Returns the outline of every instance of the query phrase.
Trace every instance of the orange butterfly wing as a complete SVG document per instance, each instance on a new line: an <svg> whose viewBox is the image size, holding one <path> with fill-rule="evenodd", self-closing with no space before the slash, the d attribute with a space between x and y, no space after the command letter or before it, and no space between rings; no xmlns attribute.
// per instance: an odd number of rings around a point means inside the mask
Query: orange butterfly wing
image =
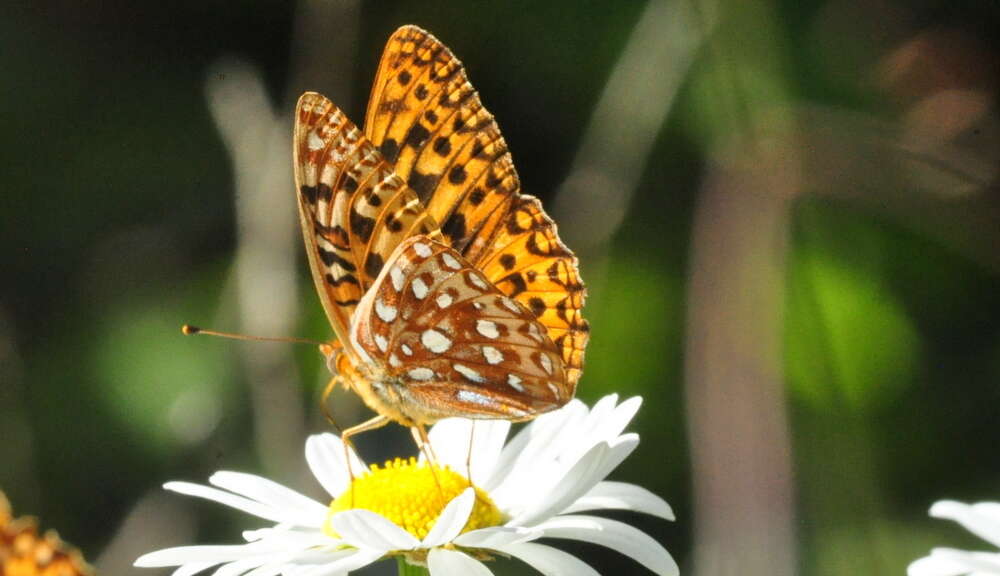
<svg viewBox="0 0 1000 576"><path fill-rule="evenodd" d="M581 314L585 293L574 254L559 241L556 227L535 198L520 193L520 183L505 142L491 114L483 106L458 59L432 35L415 26L403 26L391 36L384 51L370 99L365 124L366 135L394 166L394 171L416 192L432 218L437 221L446 240L500 289L532 310L558 345L573 387L580 377L589 328Z"/></svg>
<svg viewBox="0 0 1000 576"><path fill-rule="evenodd" d="M300 99L297 107L293 146L295 175L301 225L312 274L325 311L338 337L345 346L353 310L396 246L409 235L422 234L439 237L438 225L427 213L412 190L399 178L379 152L333 103L319 94L307 92Z"/></svg>

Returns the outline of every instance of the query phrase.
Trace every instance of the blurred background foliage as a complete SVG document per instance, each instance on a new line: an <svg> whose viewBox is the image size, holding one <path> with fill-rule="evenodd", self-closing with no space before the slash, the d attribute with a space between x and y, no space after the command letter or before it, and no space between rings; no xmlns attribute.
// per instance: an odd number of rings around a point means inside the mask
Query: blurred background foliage
<svg viewBox="0 0 1000 576"><path fill-rule="evenodd" d="M382 45L396 26L411 22L429 29L458 55L510 144L525 191L543 198L581 258L593 334L579 396L588 403L610 392L646 398L635 427L645 442L615 477L648 486L675 506L676 524L627 517L665 544L689 574L741 573L711 561L712 516L742 526L741 510L722 509L698 494L713 479L697 462L731 462L736 487L748 459L760 458L764 481L788 516L783 564L768 572L813 575L899 573L933 544L968 545L958 532L925 516L935 498L1000 499L1000 297L1000 200L997 188L998 3L977 1L633 2L171 2L71 2L7 3L0 18L0 183L0 271L0 483L19 512L40 515L108 574L127 573L136 554L185 541L232 541L252 520L160 492L166 479L202 480L219 468L259 472L321 497L302 467L304 433L327 429L316 402L327 372L314 348L183 338L178 329L185 321L221 329L260 328L253 318L277 314L276 335L331 338L298 245L288 147L276 146L259 159L280 167L275 183L241 170L219 106L241 113L255 86L268 98L234 124L257 127L272 111L276 133L287 134L295 97L305 87L326 92L359 123ZM252 251L255 225L292 239L293 288L271 295L266 271L241 282L236 261ZM371 462L412 450L405 430L390 429L362 436L359 447ZM739 414L700 396L705 368L729 363L720 398L752 398ZM741 452L738 433L721 461L700 435L738 430L742 417L760 445ZM613 553L589 547L578 551L604 574L637 569ZM254 185L281 208L259 223L248 200ZM336 413L346 423L365 417L355 398L335 393ZM252 357L271 354L274 385L262 383ZM254 285L281 305L252 307ZM774 343L774 347L743 352L741 341ZM250 144L278 138L250 130ZM753 522L778 522L763 509Z"/></svg>

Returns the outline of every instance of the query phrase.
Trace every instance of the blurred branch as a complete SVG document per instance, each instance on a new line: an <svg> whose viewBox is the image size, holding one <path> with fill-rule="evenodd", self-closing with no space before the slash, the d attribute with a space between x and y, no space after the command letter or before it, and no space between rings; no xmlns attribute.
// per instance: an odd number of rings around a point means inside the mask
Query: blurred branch
<svg viewBox="0 0 1000 576"><path fill-rule="evenodd" d="M588 286L592 295L597 295L603 282L605 250L613 234L622 224L634 193L652 152L655 141L704 36L690 4L683 0L651 0L645 8L607 82L588 125L568 176L556 192L552 211L560 225L560 234L569 246L573 246L588 268Z"/></svg>
<svg viewBox="0 0 1000 576"><path fill-rule="evenodd" d="M241 323L247 334L290 335L298 317L295 245L296 222L294 216L293 194L288 190L292 178L288 152L292 146L288 118L277 114L270 107L262 81L250 66L236 61L224 61L216 64L206 86L211 111L232 157L236 194L237 242L235 275ZM241 344L242 356L250 386L257 446L263 465L270 473L284 475L301 464L298 447L304 434L301 389L288 345Z"/></svg>
<svg viewBox="0 0 1000 576"><path fill-rule="evenodd" d="M794 529L794 480L784 390L783 359L783 327L790 202L801 190L801 173L791 114L764 119L761 112L788 98L773 7L768 3L726 3L724 20L707 43L701 72L706 90L706 153L709 163L695 210L690 252L685 360L685 386L692 461L695 520L694 573L703 576L755 575L784 576L796 573L796 541ZM714 13L715 4L701 1L703 12Z"/></svg>
<svg viewBox="0 0 1000 576"><path fill-rule="evenodd" d="M1000 127L994 115L984 113L959 136L919 128L914 122L894 123L861 113L815 105L770 110L768 117L795 115L798 119L795 138L799 144L803 193L841 199L862 204L867 209L878 211L908 227L938 240L995 273L1000 272L1000 197L996 185L1000 144Z"/></svg>
<svg viewBox="0 0 1000 576"><path fill-rule="evenodd" d="M789 575L795 573L793 490L789 433L784 398L782 334L786 252L788 248L789 197L796 184L773 158L757 157L758 164L774 171L747 171L745 166L712 166L705 179L694 220L689 284L685 378L692 458L696 517L695 570L700 575Z"/></svg>
<svg viewBox="0 0 1000 576"><path fill-rule="evenodd" d="M287 102L277 111L271 109L261 77L251 66L233 60L218 62L208 78L206 90L211 110L232 157L236 192L237 237L236 270L238 298L243 328L250 334L290 335L299 316L297 263L300 243L292 186L290 111L303 85L336 89L337 97L348 98L350 83L346 74L335 74L334 62L346 60L345 55L354 54L355 34L349 31L357 29L358 3L351 1L305 0L297 13ZM263 465L272 475L288 478L293 469L305 475L300 454L305 431L301 386L288 345L243 345L243 358L251 388L256 443Z"/></svg>

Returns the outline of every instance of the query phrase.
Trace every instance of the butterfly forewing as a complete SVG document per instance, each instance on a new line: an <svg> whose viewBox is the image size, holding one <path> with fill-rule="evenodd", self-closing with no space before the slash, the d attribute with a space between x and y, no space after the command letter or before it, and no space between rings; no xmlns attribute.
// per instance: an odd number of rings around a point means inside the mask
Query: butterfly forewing
<svg viewBox="0 0 1000 576"><path fill-rule="evenodd" d="M432 218L439 222L444 239L470 263L503 291L533 311L559 347L571 386L580 378L589 328L581 313L585 293L574 255L560 242L554 225L535 198L520 193L520 183L505 142L491 114L485 109L458 59L432 35L415 26L404 26L395 32L385 48L369 103L365 127L366 135L394 165L394 170L416 192Z"/></svg>
<svg viewBox="0 0 1000 576"><path fill-rule="evenodd" d="M453 249L429 238L416 236L399 245L380 276L355 313L352 329L353 343L366 360L381 367L388 379L402 383L410 400L435 410L446 409L450 416L522 419L556 408L573 396L558 349L530 310L502 293Z"/></svg>
<svg viewBox="0 0 1000 576"><path fill-rule="evenodd" d="M385 260L406 236L413 234L439 235L437 224L423 208L416 196L393 172L391 166L353 123L325 97L315 93L305 93L300 99L297 109L293 148L301 223L313 276L325 310L338 336L344 341L352 312L367 288L379 273Z"/></svg>

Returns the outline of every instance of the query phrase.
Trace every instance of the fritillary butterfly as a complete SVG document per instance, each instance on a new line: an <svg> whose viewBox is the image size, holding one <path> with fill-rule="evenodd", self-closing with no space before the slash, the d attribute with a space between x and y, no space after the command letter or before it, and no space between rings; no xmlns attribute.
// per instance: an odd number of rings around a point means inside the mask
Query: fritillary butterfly
<svg viewBox="0 0 1000 576"><path fill-rule="evenodd" d="M398 29L387 43L372 92L363 133L330 101L317 93L305 93L298 103L294 137L295 170L302 229L312 272L324 309L340 342L323 348L330 368L380 416L348 432L354 433L393 421L417 428L448 416L525 420L565 404L576 393L589 329L581 314L585 292L573 253L558 239L557 229L536 198L523 194L505 143L493 119L469 83L461 63L435 37L412 25Z"/></svg>
<svg viewBox="0 0 1000 576"><path fill-rule="evenodd" d="M39 532L35 519L25 517L14 519L9 503L1 490L0 493L0 575L21 576L89 576L93 574L92 569L86 564L78 551L62 542L56 533L51 530L40 536Z"/></svg>

